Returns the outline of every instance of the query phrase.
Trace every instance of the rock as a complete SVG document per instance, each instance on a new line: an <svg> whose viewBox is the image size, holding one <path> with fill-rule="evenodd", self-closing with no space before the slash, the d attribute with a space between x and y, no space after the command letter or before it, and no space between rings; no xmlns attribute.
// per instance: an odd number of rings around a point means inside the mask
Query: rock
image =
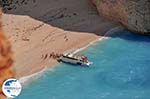
<svg viewBox="0 0 150 99"><path fill-rule="evenodd" d="M132 31L138 32L144 34L150 34L150 0L92 0L92 1L96 6L100 15L102 15L108 18L116 21L121 23L127 28Z"/></svg>
<svg viewBox="0 0 150 99"><path fill-rule="evenodd" d="M14 77L14 73L12 67L13 60L12 59L12 53L10 43L6 37L5 38L4 34L1 29L1 24L0 27L0 99L4 99L4 97L2 93L2 89L1 91L2 87L1 89L3 83L6 79ZM1 13L0 15L1 17Z"/></svg>

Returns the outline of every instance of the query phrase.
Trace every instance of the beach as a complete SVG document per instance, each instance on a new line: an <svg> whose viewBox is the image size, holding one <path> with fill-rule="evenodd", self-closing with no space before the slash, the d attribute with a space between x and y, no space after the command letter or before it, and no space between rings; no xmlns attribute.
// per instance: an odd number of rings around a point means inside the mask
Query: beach
<svg viewBox="0 0 150 99"><path fill-rule="evenodd" d="M107 38L105 37L102 41L94 43L89 47L84 47L76 51L81 51L80 54L86 55L93 64L88 67L83 67L81 66L62 63L55 66L55 68L46 68L38 73L25 77L21 78L21 82L25 82L26 80L33 81L24 83L27 84L22 92L16 99L25 99L29 97L32 99L89 99L149 99L150 90L150 86L149 79L150 71L149 73L150 67L146 64L150 64L150 59L148 58L150 54L149 52L150 46L150 38L146 36L142 36L125 30L122 30L117 32L106 34L112 36ZM83 51L84 48L88 48Z"/></svg>
<svg viewBox="0 0 150 99"><path fill-rule="evenodd" d="M13 65L16 73L16 77L19 78L33 74L42 70L45 68L49 68L54 67L57 61L49 57L52 52L59 53L61 54L69 50L76 50L85 46L92 42L101 38L106 32L115 27L119 25L114 23L113 23L98 15L95 8L91 4L88 0L69 0L57 1L43 0L45 1L38 0L34 2L31 0L27 4L23 4L19 7L16 3L16 8L5 12L2 16L2 23L3 30L6 34L12 44L12 47L15 61Z"/></svg>

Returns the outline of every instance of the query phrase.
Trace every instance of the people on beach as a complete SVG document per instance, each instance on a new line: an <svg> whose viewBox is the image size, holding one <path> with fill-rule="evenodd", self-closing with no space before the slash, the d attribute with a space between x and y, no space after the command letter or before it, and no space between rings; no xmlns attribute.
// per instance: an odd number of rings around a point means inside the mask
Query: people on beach
<svg viewBox="0 0 150 99"><path fill-rule="evenodd" d="M58 58L63 55L61 54L60 54L52 52L49 56L49 58L57 59Z"/></svg>

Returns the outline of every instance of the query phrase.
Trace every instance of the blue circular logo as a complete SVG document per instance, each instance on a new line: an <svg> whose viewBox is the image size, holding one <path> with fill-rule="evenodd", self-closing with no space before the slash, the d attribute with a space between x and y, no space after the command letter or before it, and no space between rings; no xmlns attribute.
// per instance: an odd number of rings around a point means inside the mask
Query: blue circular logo
<svg viewBox="0 0 150 99"><path fill-rule="evenodd" d="M2 86L2 89L3 93L7 96L5 97L11 98L15 98L16 97L21 93L22 87L19 81L15 79L9 79L5 81Z"/></svg>

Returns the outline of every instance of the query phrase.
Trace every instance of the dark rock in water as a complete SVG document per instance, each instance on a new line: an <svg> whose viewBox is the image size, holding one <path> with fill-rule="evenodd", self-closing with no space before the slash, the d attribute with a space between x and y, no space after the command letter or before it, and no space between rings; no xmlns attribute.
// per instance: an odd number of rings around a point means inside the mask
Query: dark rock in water
<svg viewBox="0 0 150 99"><path fill-rule="evenodd" d="M104 16L121 23L130 30L133 31L139 32L143 34L150 34L150 0L92 0L92 1L96 6L98 10L99 13Z"/></svg>

